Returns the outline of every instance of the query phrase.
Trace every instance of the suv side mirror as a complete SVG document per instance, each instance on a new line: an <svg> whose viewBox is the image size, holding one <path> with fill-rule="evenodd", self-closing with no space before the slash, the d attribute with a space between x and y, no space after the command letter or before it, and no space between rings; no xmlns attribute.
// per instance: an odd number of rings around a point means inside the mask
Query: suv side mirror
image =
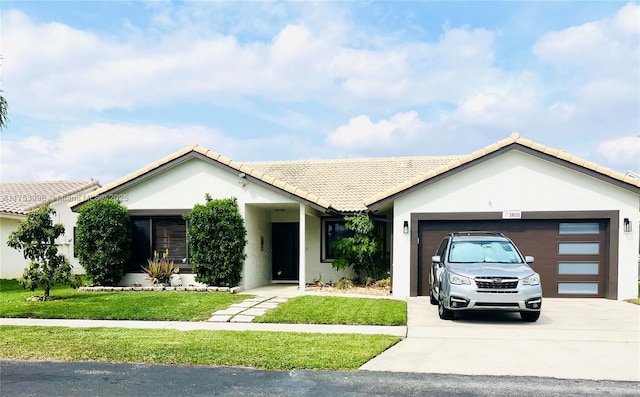
<svg viewBox="0 0 640 397"><path fill-rule="evenodd" d="M528 263L534 263L534 257L532 256L525 256L525 262Z"/></svg>
<svg viewBox="0 0 640 397"><path fill-rule="evenodd" d="M432 257L432 262L435 263L440 263L441 261L441 256L437 255L433 256Z"/></svg>

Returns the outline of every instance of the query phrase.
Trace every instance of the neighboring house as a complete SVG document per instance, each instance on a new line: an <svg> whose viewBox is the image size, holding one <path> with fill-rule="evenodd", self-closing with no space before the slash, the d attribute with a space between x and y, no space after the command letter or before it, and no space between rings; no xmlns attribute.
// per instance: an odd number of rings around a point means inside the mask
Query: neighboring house
<svg viewBox="0 0 640 397"><path fill-rule="evenodd" d="M236 197L248 231L245 263L242 284L246 289L278 282L297 282L301 289L318 278L335 282L346 273L333 271L331 242L344 233L343 216L366 210L378 220L380 233L385 236L385 250L391 257L392 290L395 296L427 295L430 260L445 233L456 230L501 230L512 238L525 254L537 257L533 267L541 274L545 297L602 297L622 299L637 297L640 180L597 165L525 139L514 133L510 137L465 156L259 162L236 162L196 145L181 150L94 192L97 197L112 195L120 198L132 217L134 248L131 264L123 283L145 282L140 267L153 252L168 249L170 257L182 266L182 274L190 270L184 215L208 193L214 198ZM76 212L83 203L77 203L73 208Z"/></svg>
<svg viewBox="0 0 640 397"><path fill-rule="evenodd" d="M56 211L53 223L62 223L65 227L65 234L58 239L59 252L65 255L73 266L75 272L79 273L83 271L76 258L74 258L73 234L78 214L71 211L69 204L84 200L89 193L100 187L99 182L94 180L88 181L63 181L41 182L0 182L0 278L4 279L21 277L29 262L23 257L22 252L9 247L7 243L10 233L17 229L19 222L26 219L28 213L46 202Z"/></svg>

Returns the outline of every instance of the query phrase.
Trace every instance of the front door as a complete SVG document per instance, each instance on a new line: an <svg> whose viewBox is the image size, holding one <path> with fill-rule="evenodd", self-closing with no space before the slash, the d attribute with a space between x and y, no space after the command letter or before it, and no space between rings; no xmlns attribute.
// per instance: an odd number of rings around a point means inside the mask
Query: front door
<svg viewBox="0 0 640 397"><path fill-rule="evenodd" d="M299 277L299 223L272 223L272 279L279 281L297 281Z"/></svg>

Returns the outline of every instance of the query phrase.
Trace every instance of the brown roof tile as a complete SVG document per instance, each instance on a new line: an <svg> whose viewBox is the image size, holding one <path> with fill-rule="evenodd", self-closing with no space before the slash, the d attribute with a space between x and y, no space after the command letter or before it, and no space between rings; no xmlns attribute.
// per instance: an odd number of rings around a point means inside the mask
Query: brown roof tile
<svg viewBox="0 0 640 397"><path fill-rule="evenodd" d="M631 185L636 187L640 187L640 179L620 173L606 167L603 167L593 163L559 150L551 148L528 139L522 138L519 133L515 132L507 138L487 146L468 155L462 156L441 167L429 171L424 174L412 179L409 184L403 184L399 186L395 186L387 190L371 196L364 202L368 206L374 203L378 202L412 187L420 183L494 152L513 144L517 144L557 158L599 173L617 180Z"/></svg>
<svg viewBox="0 0 640 397"><path fill-rule="evenodd" d="M43 204L65 199L69 199L71 195L93 188L98 188L100 185L97 180L90 180L88 181L42 181L20 182L4 182L0 183L0 213L24 215ZM74 200L69 202L79 201L84 197L79 197Z"/></svg>
<svg viewBox="0 0 640 397"><path fill-rule="evenodd" d="M640 188L640 180L591 163L558 150L542 145L521 137L518 133L513 133L508 137L464 156L426 156L383 158L365 158L326 160L272 161L256 162L236 162L217 153L196 145L185 148L94 192L94 196L114 189L123 184L134 180L161 166L192 152L198 153L283 191L315 204L325 209L332 209L342 212L353 212L366 210L367 206L385 199L425 181L455 169L513 144L517 144L586 168Z"/></svg>

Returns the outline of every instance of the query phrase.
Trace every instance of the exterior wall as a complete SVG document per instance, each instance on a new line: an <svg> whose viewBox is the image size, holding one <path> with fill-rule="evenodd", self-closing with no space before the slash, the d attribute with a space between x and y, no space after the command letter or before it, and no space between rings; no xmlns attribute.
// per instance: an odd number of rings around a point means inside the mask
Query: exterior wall
<svg viewBox="0 0 640 397"><path fill-rule="evenodd" d="M78 218L78 214L71 211L69 203L77 200L96 188L91 188L67 197L65 199L51 203L50 207L56 211L56 215L53 216L53 223L62 223L65 227L65 233L56 240L58 247L60 253L66 256L73 268L73 272L78 274L85 273L77 258L73 256L74 248L74 236L73 232ZM27 218L25 217L4 217L0 218L0 278L17 278L22 276L25 268L29 265L29 261L22 256L22 253L7 246L6 244L9 234L16 229L20 221Z"/></svg>
<svg viewBox="0 0 640 397"><path fill-rule="evenodd" d="M129 210L189 210L197 203L205 203L205 193L210 193L213 199L236 197L248 231L245 264L242 283L244 288L248 289L271 283L271 223L284 222L299 222L300 218L298 202L238 176L233 173L198 159L191 159L146 180L117 192ZM305 281L311 284L321 271L324 280L337 281L342 275L332 270L331 263L320 263L320 218L307 213L305 232L306 236L305 253L306 264ZM127 274L120 284L129 285L133 283L147 284L142 274ZM275 211L275 205L286 208L286 211ZM263 251L260 245L260 236L264 238Z"/></svg>
<svg viewBox="0 0 640 397"><path fill-rule="evenodd" d="M247 230L247 238L248 242L245 251L247 255L244 266L243 273L243 278L244 288L249 289L259 286L271 283L272 270L271 263L271 225L268 211L263 209L252 206L246 206L245 211L245 226Z"/></svg>
<svg viewBox="0 0 640 397"><path fill-rule="evenodd" d="M219 199L233 197L237 197L240 210L244 216L245 204L260 203L298 203L293 200L245 179L238 177L238 175L201 160L194 158L179 164L139 183L129 187L117 193L123 197L123 204L130 210L161 209L182 209L189 210L197 203L205 203L205 194L210 194L212 198Z"/></svg>
<svg viewBox="0 0 640 397"><path fill-rule="evenodd" d="M352 271L338 271L333 269L331 262L321 262L321 235L322 231L321 218L315 216L307 215L306 220L306 231L307 235L306 254L306 273L305 282L310 285L316 280L320 278L326 283L332 282L337 283L343 277L347 277L351 278L355 276Z"/></svg>
<svg viewBox="0 0 640 397"><path fill-rule="evenodd" d="M8 237L12 231L16 230L21 219L15 218L8 218L2 217L0 220L0 278L5 279L9 279L21 277L26 266L28 266L28 261L23 256L21 252L7 246Z"/></svg>
<svg viewBox="0 0 640 397"><path fill-rule="evenodd" d="M638 276L637 255L639 243L638 224L640 220L639 195L574 171L554 163L540 159L517 150L512 150L426 186L399 198L394 203L394 218L393 254L394 272L393 287L394 295L408 296L410 289L410 270L411 240L418 237L412 234L406 235L402 233L403 221L411 220L411 213L430 212L493 212L507 210L536 211L575 211L618 210L620 214L618 253L619 260L618 267L618 299L637 298L637 280ZM623 232L623 218L629 218L634 226L632 233ZM418 225L409 225L412 231Z"/></svg>

